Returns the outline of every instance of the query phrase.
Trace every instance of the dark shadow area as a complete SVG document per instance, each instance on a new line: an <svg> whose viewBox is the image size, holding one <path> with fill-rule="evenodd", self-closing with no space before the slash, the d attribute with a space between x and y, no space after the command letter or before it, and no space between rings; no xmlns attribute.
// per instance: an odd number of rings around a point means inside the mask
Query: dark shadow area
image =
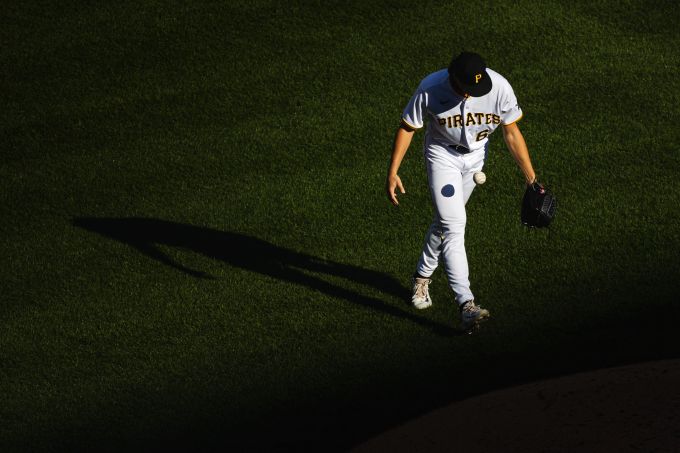
<svg viewBox="0 0 680 453"><path fill-rule="evenodd" d="M371 286L382 292L404 300L410 297L408 289L404 288L397 279L379 272L319 258L274 245L261 239L245 235L150 218L77 218L72 221L75 226L94 232L130 245L143 254L175 269L198 278L215 278L204 272L189 268L176 261L159 249L159 244L192 251L236 267L307 287L325 294L400 318L407 319L430 329L436 334L448 336L463 334L454 327L437 323L375 298L366 296L331 283L309 273L324 274Z"/></svg>
<svg viewBox="0 0 680 453"><path fill-rule="evenodd" d="M197 417L163 446L163 451L169 445L181 452L199 445L206 451L312 451L343 452L380 433L447 404L501 389L576 373L636 363L680 357L680 332L677 328L680 317L680 306L667 304L664 318L660 319L631 317L612 320L602 320L601 324L574 335L551 332L551 326L534 329L533 338L544 338L545 344L533 343L535 349L515 350L510 345L507 352L485 354L482 347L490 336L497 335L491 322L475 336L456 339L470 342L472 348L479 350L478 356L467 360L460 366L446 366L431 358L411 359L400 364L396 373L385 371L381 379L369 383L354 393L351 399L338 400L322 395L313 403L297 403L286 409L276 408L266 418L234 427L218 414L209 415L196 413ZM456 445L456 437L471 434L453 430L450 434L451 446ZM493 425L485 426L483 419L477 433L495 429ZM513 343L512 331L506 333L508 345ZM455 361L455 356L441 359ZM556 449L561 439L554 439ZM622 338L627 340L622 348Z"/></svg>
<svg viewBox="0 0 680 453"><path fill-rule="evenodd" d="M170 430L163 428L145 434L145 439L118 438L108 451L343 451L380 432L444 405L495 390L534 381L627 364L680 357L680 305L675 302L680 286L677 277L678 261L664 262L655 271L654 278L658 285L651 285L636 265L617 267L614 272L604 260L602 266L590 269L588 279L576 275L571 283L551 286L553 300L575 305L572 311L542 313L540 323L533 321L528 311L525 325L504 326L491 322L475 336L455 338L475 354L458 357L441 348L432 354L427 343L420 347L422 353L410 355L401 362L379 370L338 369L327 379L328 391L310 395L306 400L263 408L257 419L235 416L228 400L222 401L219 393L209 396L219 403L206 408L205 401L187 401L182 408L181 421ZM305 286L329 295L423 325L442 335L454 335L453 330L421 318L384 302L329 283L305 272L317 273L358 281L398 297L409 294L393 277L357 267L325 260L276 246L257 238L154 219L110 219L78 218L75 225L133 246L142 253L190 275L210 278L204 272L185 268L158 249L159 244L188 249L231 265ZM86 438L96 439L108 429L109 415L103 412L100 420L90 420ZM600 303L604 296L621 302L620 312L592 312L581 308ZM53 443L66 445L68 451L90 451L78 441L71 442L62 435L55 435ZM167 399L183 399L180 385L175 391L169 389ZM362 384L350 387L345 382L358 378ZM339 399L334 388L349 389ZM584 297L574 299L576 286ZM284 395L291 390L283 385L279 392ZM648 302L643 305L634 303L642 297ZM466 433L452 433L452 446L456 436ZM621 288L630 288L630 292L622 293ZM563 323L567 317L572 323Z"/></svg>

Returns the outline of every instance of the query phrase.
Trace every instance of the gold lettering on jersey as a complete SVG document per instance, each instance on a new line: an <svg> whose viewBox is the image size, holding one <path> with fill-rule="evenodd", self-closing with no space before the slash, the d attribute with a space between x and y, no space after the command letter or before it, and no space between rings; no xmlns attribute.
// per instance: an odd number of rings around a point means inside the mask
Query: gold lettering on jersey
<svg viewBox="0 0 680 453"><path fill-rule="evenodd" d="M458 128L462 127L488 125L494 124L497 125L501 123L501 117L497 114L478 112L468 112L465 116L458 114L455 115L437 119L439 125L448 127L449 128Z"/></svg>
<svg viewBox="0 0 680 453"><path fill-rule="evenodd" d="M485 130L478 133L476 139L476 141L479 141L485 138L489 135L489 129L485 129Z"/></svg>
<svg viewBox="0 0 680 453"><path fill-rule="evenodd" d="M468 126L476 124L475 121L473 114L468 112L467 114L467 118L465 124L465 126Z"/></svg>

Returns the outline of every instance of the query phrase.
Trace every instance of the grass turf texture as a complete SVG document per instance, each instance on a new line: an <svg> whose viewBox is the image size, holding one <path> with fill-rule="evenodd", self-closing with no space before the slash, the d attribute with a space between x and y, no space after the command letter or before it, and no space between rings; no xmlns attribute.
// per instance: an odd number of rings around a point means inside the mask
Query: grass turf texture
<svg viewBox="0 0 680 453"><path fill-rule="evenodd" d="M2 83L0 195L2 223L0 334L0 448L4 450L144 449L153 446L344 448L401 421L457 399L516 383L610 365L678 356L677 303L680 238L679 158L678 7L672 2L609 1L573 3L520 1L451 5L440 2L303 2L286 6L260 1L186 4L175 2L46 5L28 2L6 8L0 20ZM525 113L521 124L540 178L556 192L560 205L553 232L526 233L517 222L523 181L498 135L493 135L485 185L475 191L468 207L467 246L474 292L494 318L474 337L460 337L453 327L458 318L442 271L435 274L433 309L417 313L405 303L408 283L431 213L419 133L400 171L407 190L398 209L390 206L382 192L390 145L402 108L423 76L447 65L454 50L476 50L512 83Z"/></svg>

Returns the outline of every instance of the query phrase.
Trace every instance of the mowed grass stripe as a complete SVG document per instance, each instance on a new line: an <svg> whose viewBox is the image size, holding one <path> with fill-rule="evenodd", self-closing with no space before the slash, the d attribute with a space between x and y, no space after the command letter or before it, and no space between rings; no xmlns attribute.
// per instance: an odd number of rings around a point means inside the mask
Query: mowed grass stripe
<svg viewBox="0 0 680 453"><path fill-rule="evenodd" d="M245 439L271 445L278 434L291 446L328 440L338 448L450 400L516 382L607 365L677 355L677 337L671 329L679 314L671 303L677 290L678 200L678 84L671 71L678 65L677 6L662 2L534 3L451 5L429 2L418 5L378 1L323 4L301 2L284 7L270 2L182 5L171 2L84 7L75 3L52 8L26 3L7 11L2 28L3 91L1 188L3 299L0 338L0 444L7 449L86 449L104 440L114 448L142 448L148 442L228 443ZM493 137L487 168L488 182L476 190L469 204L467 242L475 294L495 317L488 328L472 339L455 336L456 311L442 271L432 288L435 306L425 313L410 310L404 297L431 212L420 148L423 134L417 135L400 172L408 190L398 210L388 205L382 191L392 137L402 109L423 75L446 66L453 51L475 49L512 82L526 116L521 123L540 177L557 192L561 204L553 232L529 234L517 224L522 180L499 135ZM157 256L135 242L77 226L80 218L154 219ZM259 259L223 239L222 232L267 243ZM196 229L168 241L165 221ZM317 433L304 440L289 428L299 422ZM272 428L271 439L251 438L249 433L261 426ZM428 388L412 394L403 390L427 381ZM293 262L297 253L309 257L302 268ZM664 314L653 322L648 313Z"/></svg>

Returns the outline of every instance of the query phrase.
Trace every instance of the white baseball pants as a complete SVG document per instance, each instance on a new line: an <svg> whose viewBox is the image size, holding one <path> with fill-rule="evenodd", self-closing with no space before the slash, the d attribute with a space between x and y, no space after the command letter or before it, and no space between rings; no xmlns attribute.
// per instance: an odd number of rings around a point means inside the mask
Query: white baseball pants
<svg viewBox="0 0 680 453"><path fill-rule="evenodd" d="M421 277L430 277L437 267L441 255L443 260L448 281L455 295L456 302L460 305L474 297L470 288L468 264L464 241L466 222L465 205L475 187L473 179L474 173L482 170L486 155L486 147L465 154L449 151L438 145L429 144L425 154L429 185L434 206L434 219L426 235L425 242L416 270Z"/></svg>

